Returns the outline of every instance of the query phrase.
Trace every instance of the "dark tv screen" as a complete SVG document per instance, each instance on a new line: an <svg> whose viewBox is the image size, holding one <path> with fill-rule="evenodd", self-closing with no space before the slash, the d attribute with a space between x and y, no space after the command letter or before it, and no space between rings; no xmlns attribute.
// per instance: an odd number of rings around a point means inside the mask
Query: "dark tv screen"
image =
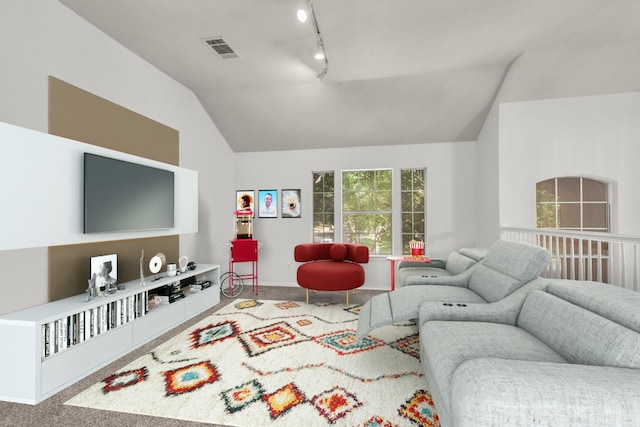
<svg viewBox="0 0 640 427"><path fill-rule="evenodd" d="M84 233L135 231L174 228L174 172L88 153L84 153Z"/></svg>

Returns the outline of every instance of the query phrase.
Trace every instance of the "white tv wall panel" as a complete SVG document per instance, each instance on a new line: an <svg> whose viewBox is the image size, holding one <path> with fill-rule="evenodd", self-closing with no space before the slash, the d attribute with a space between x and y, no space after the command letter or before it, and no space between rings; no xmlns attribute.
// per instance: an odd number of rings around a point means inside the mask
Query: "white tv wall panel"
<svg viewBox="0 0 640 427"><path fill-rule="evenodd" d="M198 172L156 161L0 122L0 148L3 154L0 158L0 193L4 199L0 206L0 250L6 250L135 238L194 233L198 231ZM173 171L175 177L174 228L163 230L111 233L83 234L83 156L85 152Z"/></svg>

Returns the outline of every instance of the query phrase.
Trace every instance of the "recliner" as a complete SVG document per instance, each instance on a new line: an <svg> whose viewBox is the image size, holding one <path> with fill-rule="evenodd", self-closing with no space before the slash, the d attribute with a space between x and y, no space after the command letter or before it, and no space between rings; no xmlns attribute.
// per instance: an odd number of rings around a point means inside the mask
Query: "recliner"
<svg viewBox="0 0 640 427"><path fill-rule="evenodd" d="M486 256L488 249L476 247L469 247L467 248L462 248L457 251L451 253L446 260L440 259L433 259L427 262L407 262L401 261L398 266L396 289L407 285L407 278L414 276L421 276L434 277L458 275L474 266Z"/></svg>
<svg viewBox="0 0 640 427"><path fill-rule="evenodd" d="M490 304L501 300L517 291L525 285L535 279L545 270L551 259L551 254L544 248L523 243L499 240L490 247L484 259L475 266L458 275L435 277L412 276L407 279L407 286L388 293L377 295L361 307L356 336L358 341L372 330L382 326L404 321L418 319L420 304L429 301L457 304L474 303Z"/></svg>

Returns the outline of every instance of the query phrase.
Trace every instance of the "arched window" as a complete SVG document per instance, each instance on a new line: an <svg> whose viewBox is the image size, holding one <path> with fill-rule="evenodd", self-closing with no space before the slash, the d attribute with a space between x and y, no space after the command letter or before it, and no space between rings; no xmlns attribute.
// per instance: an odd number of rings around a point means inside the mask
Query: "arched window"
<svg viewBox="0 0 640 427"><path fill-rule="evenodd" d="M537 228L551 228L580 231L599 232L610 232L609 214L608 183L582 177L558 177L539 182L536 185Z"/></svg>

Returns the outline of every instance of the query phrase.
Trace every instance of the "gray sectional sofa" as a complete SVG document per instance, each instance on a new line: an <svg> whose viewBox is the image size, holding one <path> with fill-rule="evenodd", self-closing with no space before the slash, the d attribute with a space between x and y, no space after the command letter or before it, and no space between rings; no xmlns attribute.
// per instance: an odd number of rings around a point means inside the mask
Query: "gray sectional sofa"
<svg viewBox="0 0 640 427"><path fill-rule="evenodd" d="M443 427L534 426L640 426L640 293L597 282L553 280L540 277L552 257L544 248L515 242L497 241L476 265L459 274L436 277L412 276L407 278L407 286L375 297L361 307L356 336L358 340L377 327L406 320L415 320L419 330L421 359L427 384Z"/></svg>
<svg viewBox="0 0 640 427"><path fill-rule="evenodd" d="M504 300L494 304L426 302L420 306L418 322L422 363L427 383L443 427L528 426L640 426L640 293L601 283L560 280L555 281L539 278L534 281L540 288L526 294L519 304L504 304Z"/></svg>

